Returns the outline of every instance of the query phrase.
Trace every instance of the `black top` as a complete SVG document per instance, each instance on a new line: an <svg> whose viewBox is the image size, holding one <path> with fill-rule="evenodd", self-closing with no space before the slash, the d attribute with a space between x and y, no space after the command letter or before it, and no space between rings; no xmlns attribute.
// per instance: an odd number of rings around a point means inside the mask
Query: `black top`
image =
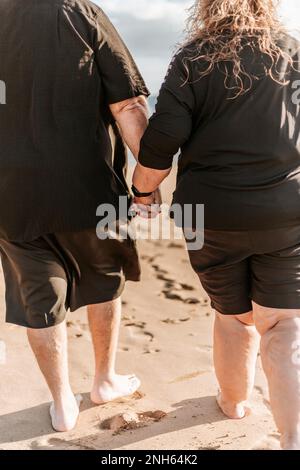
<svg viewBox="0 0 300 470"><path fill-rule="evenodd" d="M295 63L293 68L282 60L276 67L289 82L286 86L276 83L266 73L267 58L248 47L246 38L241 59L246 71L255 76L250 91L234 99L235 92L229 89L235 82L231 81L224 86L224 65L216 66L211 74L199 79L200 73L206 66L200 61L191 61L186 58L195 56L196 43L182 49L173 60L161 89L155 113L143 138L139 160L143 166L158 169L165 169L171 166L174 153L181 147L177 186L173 201L182 204L205 204L205 226L210 229L229 230L272 228L300 223L300 48L300 44L293 38L286 36L281 41L281 46L293 56ZM245 79L245 88L250 85ZM187 81L187 68L190 76Z"/></svg>
<svg viewBox="0 0 300 470"><path fill-rule="evenodd" d="M102 203L118 204L118 195L128 195L128 190L122 173L125 162L125 148L110 113L108 104L118 102L139 95L148 95L148 90L129 52L112 25L101 9L87 0L0 0L0 81L6 85L6 104L0 104L0 237L19 241L32 239L46 233L62 231L73 231L97 226L96 208Z"/></svg>

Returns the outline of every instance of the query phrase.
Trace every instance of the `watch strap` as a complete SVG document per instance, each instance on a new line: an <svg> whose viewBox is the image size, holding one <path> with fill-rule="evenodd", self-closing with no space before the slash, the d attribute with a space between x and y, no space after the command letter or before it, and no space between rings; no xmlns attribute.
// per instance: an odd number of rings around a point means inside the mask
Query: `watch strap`
<svg viewBox="0 0 300 470"><path fill-rule="evenodd" d="M152 192L140 192L133 184L131 189L135 197L141 198L145 197L149 197L154 193Z"/></svg>

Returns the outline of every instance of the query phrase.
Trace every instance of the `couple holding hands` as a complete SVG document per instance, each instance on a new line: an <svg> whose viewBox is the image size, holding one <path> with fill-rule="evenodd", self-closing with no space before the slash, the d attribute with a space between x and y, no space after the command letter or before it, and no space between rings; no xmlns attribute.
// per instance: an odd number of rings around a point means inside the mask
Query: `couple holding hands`
<svg viewBox="0 0 300 470"><path fill-rule="evenodd" d="M147 96L149 92L129 51L103 11L89 0L3 0L0 5L2 24L0 35L1 78L6 83L6 104L0 106L0 249L6 286L6 322L26 327L30 344L53 397L50 413L53 427L58 431L68 431L76 425L80 407L70 387L67 354L66 312L86 305L95 354L95 376L90 398L98 405L131 394L141 386L138 377L116 375L115 365L121 310L120 298L126 280L138 281L140 277L138 254L133 240L99 239L96 234L97 208L102 203L117 207L120 196L131 198L125 177L127 145L137 160L132 189L136 208L152 216L151 207L158 202L160 184L170 173L174 155L180 150L177 183L173 201L181 206L203 204L205 208L204 247L189 252L191 262L216 311L214 331L214 364L220 390L216 400L224 414L233 419L243 419L249 411L246 405L253 389L256 361L259 348L269 386L272 411L281 436L282 449L300 450L300 106L293 98L294 85L300 78L300 43L286 32L279 20L274 0L195 0L188 23L186 41L174 56L159 94L155 113L148 122Z"/></svg>

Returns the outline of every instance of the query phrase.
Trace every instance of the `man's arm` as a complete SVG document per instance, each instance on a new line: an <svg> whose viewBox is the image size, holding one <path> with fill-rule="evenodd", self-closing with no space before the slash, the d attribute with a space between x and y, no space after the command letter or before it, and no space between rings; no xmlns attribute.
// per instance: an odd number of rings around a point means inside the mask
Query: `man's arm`
<svg viewBox="0 0 300 470"><path fill-rule="evenodd" d="M143 96L140 96L131 98L121 102L110 105L110 109L115 120L119 127L122 137L134 156L137 161L140 149L140 143L143 135L147 127L149 114L148 110L147 99Z"/></svg>
<svg viewBox="0 0 300 470"><path fill-rule="evenodd" d="M118 125L122 136L125 142L131 151L137 161L140 150L140 143L148 124L149 111L147 101L143 95L110 105L110 109L114 118ZM150 199L144 199L145 203L156 203L161 204L161 196L158 183L155 187L155 190L150 202Z"/></svg>

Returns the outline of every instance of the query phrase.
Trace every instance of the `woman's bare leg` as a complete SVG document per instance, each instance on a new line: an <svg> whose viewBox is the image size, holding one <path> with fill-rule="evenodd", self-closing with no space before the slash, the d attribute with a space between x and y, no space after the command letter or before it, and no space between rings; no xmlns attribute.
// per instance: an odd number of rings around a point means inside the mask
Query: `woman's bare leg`
<svg viewBox="0 0 300 470"><path fill-rule="evenodd" d="M214 329L214 364L217 377L220 387L220 392L217 400L220 407L226 416L232 419L242 419L246 414L245 404L249 398L254 386L255 370L260 338L253 323L252 312L249 313L241 315L223 315L216 313Z"/></svg>
<svg viewBox="0 0 300 470"><path fill-rule="evenodd" d="M263 366L268 380L271 406L275 421L281 435L281 445L283 450L300 450L300 310L286 310L265 308L254 303L254 319L258 330L262 336L261 345L261 353Z"/></svg>

